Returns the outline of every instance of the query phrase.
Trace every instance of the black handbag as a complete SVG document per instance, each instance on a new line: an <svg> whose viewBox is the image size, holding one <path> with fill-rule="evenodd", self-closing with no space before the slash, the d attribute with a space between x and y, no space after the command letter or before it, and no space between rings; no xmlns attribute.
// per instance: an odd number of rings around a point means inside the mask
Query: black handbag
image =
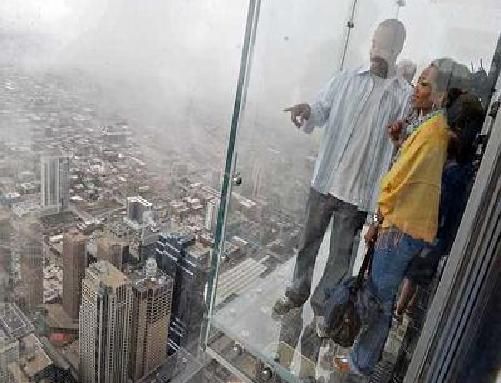
<svg viewBox="0 0 501 383"><path fill-rule="evenodd" d="M374 244L369 244L361 267L357 276L346 279L334 288L326 292L327 297L325 315L325 334L336 343L343 347L351 347L359 333L362 325L362 321L357 306L358 294L364 283L365 275L371 264L374 251Z"/></svg>

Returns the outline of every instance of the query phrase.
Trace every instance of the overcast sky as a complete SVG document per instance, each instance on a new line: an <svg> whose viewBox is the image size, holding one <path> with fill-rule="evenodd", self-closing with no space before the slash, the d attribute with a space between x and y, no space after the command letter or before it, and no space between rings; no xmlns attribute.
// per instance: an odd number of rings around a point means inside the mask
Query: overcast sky
<svg viewBox="0 0 501 383"><path fill-rule="evenodd" d="M194 107L210 111L220 108L231 111L248 0L0 0L0 31L30 32L47 34L56 47L46 56L51 66L74 66L82 68L110 83L127 98L127 86L134 88L134 94L153 107L175 102L178 110ZM345 27L353 0L263 0L249 93L247 119L263 119L263 114L282 120L282 107L291 103L311 99L316 92L339 67L346 31ZM472 61L477 68L481 60L488 68L500 29L501 0L408 0L398 15L407 27L407 41L401 57L414 60L421 68L437 57L449 56L469 65ZM355 14L355 25L347 51L347 67L359 66L367 62L371 34L378 23L387 18L396 17L396 0L359 0ZM33 59L37 66L46 61L38 56Z"/></svg>
<svg viewBox="0 0 501 383"><path fill-rule="evenodd" d="M207 156L202 161L207 168L220 169L232 113L248 0L0 0L0 63L11 60L44 72L56 73L69 68L84 70L91 82L98 84L103 90L99 105L103 110L114 109L140 131L146 130L162 148L161 156L173 149L191 156L197 152ZM297 102L310 101L327 80L338 70L346 36L346 26L353 0L262 0L262 4L246 107L239 131L238 166L245 178L264 170L262 180L287 183L285 196L280 198L285 205L303 207L296 202L305 196L310 175L305 158L315 154L320 134L307 137L293 128L283 108ZM469 66L472 61L477 69L481 59L488 68L500 29L501 0L406 0L406 6L400 9L399 16L407 28L407 40L401 58L412 59L422 68L435 58L449 56ZM378 23L397 14L396 0L359 0L355 12L354 27L349 41L346 66L351 67L367 64L371 36ZM269 174L281 174L281 179Z"/></svg>

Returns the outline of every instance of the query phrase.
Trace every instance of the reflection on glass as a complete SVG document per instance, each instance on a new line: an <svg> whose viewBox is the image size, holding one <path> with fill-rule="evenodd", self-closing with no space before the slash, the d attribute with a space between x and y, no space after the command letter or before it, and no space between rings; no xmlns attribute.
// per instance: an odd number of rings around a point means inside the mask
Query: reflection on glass
<svg viewBox="0 0 501 383"><path fill-rule="evenodd" d="M211 322L215 332L214 339L224 339L271 368L286 381L312 381L348 375L355 379L403 378L426 317L426 313L455 239L482 154L479 144L489 92L484 91L493 83L483 66L492 58L498 32L485 8L462 4L395 2L354 2L340 5L336 12L328 4L316 4L325 12L315 15L315 21L330 17L330 31L324 32L321 23L308 23L312 31L304 32L304 21L291 32L290 25L301 12L311 16L312 6L297 3L290 10L287 22L271 3L262 5L246 108L238 132L236 171L242 175L242 184L233 188L226 226L226 250L238 246L243 252L224 251L218 282L215 312ZM363 325L353 347L341 347L333 328L333 312L338 314L366 254L366 240L376 247L369 274L355 301ZM214 351L239 370L244 369L232 353L214 345ZM477 21L463 18L470 11L487 22L480 31ZM470 43L472 36L487 36L481 44ZM453 20L445 16L451 12L463 17ZM469 28L471 35L466 37L462 28ZM493 64L490 76L498 77ZM294 104L303 99L311 102Z"/></svg>
<svg viewBox="0 0 501 383"><path fill-rule="evenodd" d="M211 220L206 220L207 205L216 210L227 124L231 118L233 88L237 74L247 1L219 2L154 1L145 3L88 0L70 3L58 0L45 4L32 1L21 3L8 0L0 4L0 373L0 382L100 382L228 381L234 378L225 368L198 355L200 329L205 311L204 298L211 244Z"/></svg>

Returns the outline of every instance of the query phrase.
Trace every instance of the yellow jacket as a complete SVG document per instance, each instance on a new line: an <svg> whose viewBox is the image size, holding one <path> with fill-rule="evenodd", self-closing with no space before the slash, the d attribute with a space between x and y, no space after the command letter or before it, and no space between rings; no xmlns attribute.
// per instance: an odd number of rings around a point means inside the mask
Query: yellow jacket
<svg viewBox="0 0 501 383"><path fill-rule="evenodd" d="M378 202L380 212L384 218L383 227L396 227L413 238L433 242L437 233L442 171L447 157L448 135L448 126L444 114L437 114L424 122L407 138L402 147L398 158L382 181Z"/></svg>

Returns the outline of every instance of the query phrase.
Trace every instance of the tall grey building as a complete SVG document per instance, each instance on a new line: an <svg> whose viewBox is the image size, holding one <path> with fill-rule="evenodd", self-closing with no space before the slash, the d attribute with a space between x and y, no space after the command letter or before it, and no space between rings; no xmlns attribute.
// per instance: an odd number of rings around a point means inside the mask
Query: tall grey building
<svg viewBox="0 0 501 383"><path fill-rule="evenodd" d="M12 259L11 258L11 237L12 233L11 216L10 211L3 207L0 210L0 301L6 301L10 293L9 285L9 281L11 277L10 272Z"/></svg>
<svg viewBox="0 0 501 383"><path fill-rule="evenodd" d="M44 291L43 280L43 241L42 226L39 219L35 216L29 214L22 217L14 216L12 222L13 232L11 238L11 244L12 256L19 265L19 275L15 279L14 300L25 309L32 310L43 303L43 295Z"/></svg>
<svg viewBox="0 0 501 383"><path fill-rule="evenodd" d="M58 212L67 209L69 202L69 158L66 156L46 156L41 158L41 206L45 209L53 209Z"/></svg>
<svg viewBox="0 0 501 383"><path fill-rule="evenodd" d="M129 343L132 302L132 291L129 279L119 270L107 261L99 261L87 267L82 284L82 300L80 308L79 335L80 361L80 369L81 383L127 383L127 376L129 351Z"/></svg>
<svg viewBox="0 0 501 383"><path fill-rule="evenodd" d="M73 229L64 234L63 243L63 307L67 314L74 320L78 319L81 296L81 284L85 273L85 269L87 265L86 246L86 237L77 230Z"/></svg>
<svg viewBox="0 0 501 383"><path fill-rule="evenodd" d="M204 226L207 231L211 233L214 233L216 228L218 211L219 207L219 201L216 199L211 200L207 201L206 206L205 218L204 222Z"/></svg>

